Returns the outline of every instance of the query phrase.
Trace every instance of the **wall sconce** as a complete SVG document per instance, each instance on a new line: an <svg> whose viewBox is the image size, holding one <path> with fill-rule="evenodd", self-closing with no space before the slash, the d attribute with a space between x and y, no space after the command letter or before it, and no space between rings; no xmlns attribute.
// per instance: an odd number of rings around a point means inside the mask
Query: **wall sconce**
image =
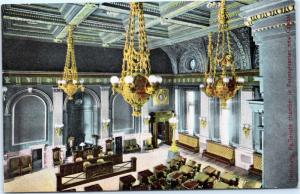
<svg viewBox="0 0 300 194"><path fill-rule="evenodd" d="M61 136L62 134L63 129L64 125L65 124L56 124L55 127L55 131L58 136Z"/></svg>
<svg viewBox="0 0 300 194"><path fill-rule="evenodd" d="M246 137L249 137L251 128L251 125L249 124L243 124L243 131Z"/></svg>
<svg viewBox="0 0 300 194"><path fill-rule="evenodd" d="M6 99L6 93L8 89L8 88L4 86L2 87L3 97L3 101L7 100Z"/></svg>
<svg viewBox="0 0 300 194"><path fill-rule="evenodd" d="M179 152L179 148L177 147L175 137L178 120L175 116L174 116L170 118L169 121L170 126L173 132L172 140L172 144L170 150L171 152L175 153Z"/></svg>
<svg viewBox="0 0 300 194"><path fill-rule="evenodd" d="M144 117L143 121L146 126L150 125L149 124L150 118L152 118L148 115Z"/></svg>
<svg viewBox="0 0 300 194"><path fill-rule="evenodd" d="M27 87L28 93L32 93L33 88L31 87L29 87L28 89Z"/></svg>
<svg viewBox="0 0 300 194"><path fill-rule="evenodd" d="M111 120L109 119L103 119L102 121L102 125L104 130L107 130L109 126Z"/></svg>
<svg viewBox="0 0 300 194"><path fill-rule="evenodd" d="M200 127L201 129L205 129L207 126L207 118L205 117L199 117L200 123Z"/></svg>

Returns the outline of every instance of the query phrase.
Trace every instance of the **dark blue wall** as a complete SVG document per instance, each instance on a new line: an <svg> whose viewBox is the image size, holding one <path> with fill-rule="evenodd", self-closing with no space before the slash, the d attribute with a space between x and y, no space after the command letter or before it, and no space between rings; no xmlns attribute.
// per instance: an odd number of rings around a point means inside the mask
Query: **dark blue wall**
<svg viewBox="0 0 300 194"><path fill-rule="evenodd" d="M31 40L9 39L3 38L3 70L46 71L62 71L64 66L67 47L65 44L52 43L32 41ZM117 73L121 72L123 53L123 49L92 47L77 45L75 48L76 61L79 72L94 72ZM164 74L168 73L172 73L172 66L170 60L165 52L160 49L151 50L150 58L152 73L160 73Z"/></svg>

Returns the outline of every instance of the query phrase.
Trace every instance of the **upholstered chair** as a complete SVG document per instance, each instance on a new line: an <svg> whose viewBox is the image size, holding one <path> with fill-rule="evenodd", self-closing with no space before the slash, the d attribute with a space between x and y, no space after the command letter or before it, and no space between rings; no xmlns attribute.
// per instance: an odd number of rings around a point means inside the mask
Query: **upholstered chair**
<svg viewBox="0 0 300 194"><path fill-rule="evenodd" d="M91 155L87 155L87 160L91 160L94 159L94 156L90 154Z"/></svg>
<svg viewBox="0 0 300 194"><path fill-rule="evenodd" d="M189 159L186 163L186 165L187 165L193 168L195 166L196 166L197 163L193 160Z"/></svg>
<svg viewBox="0 0 300 194"><path fill-rule="evenodd" d="M104 159L101 158L97 160L97 163L105 163Z"/></svg>
<svg viewBox="0 0 300 194"><path fill-rule="evenodd" d="M150 138L146 139L144 145L145 145L144 149L147 150L152 150L153 149L152 140L153 139Z"/></svg>
<svg viewBox="0 0 300 194"><path fill-rule="evenodd" d="M52 149L53 155L53 164L54 166L59 165L63 162L62 161L60 154L61 150L62 149L57 147Z"/></svg>
<svg viewBox="0 0 300 194"><path fill-rule="evenodd" d="M88 161L84 161L86 162L83 162L83 171L85 172L87 167L91 165L92 164Z"/></svg>
<svg viewBox="0 0 300 194"><path fill-rule="evenodd" d="M217 181L219 179L220 175L221 172L219 171L215 171L213 175L213 176Z"/></svg>
<svg viewBox="0 0 300 194"><path fill-rule="evenodd" d="M21 163L21 174L23 174L29 172L31 173L32 171L32 160L31 156L27 155L28 156L22 156L20 157Z"/></svg>
<svg viewBox="0 0 300 194"><path fill-rule="evenodd" d="M100 158L106 157L105 156L104 152L100 152L98 155L99 159Z"/></svg>
<svg viewBox="0 0 300 194"><path fill-rule="evenodd" d="M20 169L20 158L18 157L13 157L15 158L10 158L8 164L9 162L9 171L10 177L19 176L21 174Z"/></svg>
<svg viewBox="0 0 300 194"><path fill-rule="evenodd" d="M75 162L79 162L83 161L83 158L81 157L77 157L75 160Z"/></svg>

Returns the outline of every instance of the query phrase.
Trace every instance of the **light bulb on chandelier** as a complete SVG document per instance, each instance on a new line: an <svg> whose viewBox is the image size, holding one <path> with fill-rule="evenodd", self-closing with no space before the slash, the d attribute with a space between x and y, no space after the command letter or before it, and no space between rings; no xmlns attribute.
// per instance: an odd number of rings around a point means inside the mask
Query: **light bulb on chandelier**
<svg viewBox="0 0 300 194"><path fill-rule="evenodd" d="M147 38L145 26L144 14L143 7L143 3L134 2L130 4L130 11L129 26L126 31L126 35L125 46L123 52L123 63L122 68L121 77L119 78L115 76L111 77L110 81L113 88L113 92L117 92L122 95L125 101L130 104L133 109L133 116L141 116L141 108L158 89L162 79L160 76L150 75L151 69L149 55L150 57L150 52L148 48ZM138 40L139 44L137 49L134 45L136 45L134 41L137 34L138 34ZM136 24L138 24L138 33L136 33Z"/></svg>

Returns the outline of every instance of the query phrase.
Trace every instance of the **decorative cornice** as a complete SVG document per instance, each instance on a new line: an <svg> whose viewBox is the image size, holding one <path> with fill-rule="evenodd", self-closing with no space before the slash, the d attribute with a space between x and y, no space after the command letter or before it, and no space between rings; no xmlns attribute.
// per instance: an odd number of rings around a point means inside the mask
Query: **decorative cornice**
<svg viewBox="0 0 300 194"><path fill-rule="evenodd" d="M57 84L57 80L61 78L61 72L60 75L47 72L42 73L38 74L28 74L21 72L17 74L10 74L4 73L3 78L3 85L13 85L11 86L18 85L55 85ZM204 73L191 73L187 74L162 74L163 80L163 85L198 85L203 82L205 77ZM106 86L110 85L110 77L117 74L108 74L110 73L103 74L95 73L93 74L85 73L85 76L80 76L84 81L85 85L97 85ZM257 68L253 70L249 70L237 71L236 74L245 78L245 81L251 85L255 82L254 77L259 75L259 71ZM101 89L109 89L105 87Z"/></svg>
<svg viewBox="0 0 300 194"><path fill-rule="evenodd" d="M277 16L277 15L281 15L295 11L295 5L293 4L291 4L280 8L276 8L276 9L270 11L266 11L255 15L254 16L250 16L246 18L245 25L250 27L251 26L257 21L260 20L270 17Z"/></svg>

